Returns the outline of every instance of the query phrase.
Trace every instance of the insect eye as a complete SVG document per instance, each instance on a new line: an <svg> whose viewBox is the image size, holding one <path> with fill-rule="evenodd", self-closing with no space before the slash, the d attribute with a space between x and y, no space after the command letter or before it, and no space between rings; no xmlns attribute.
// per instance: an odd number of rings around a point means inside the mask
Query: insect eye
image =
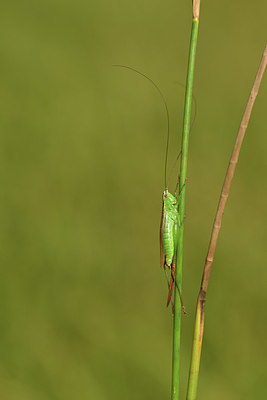
<svg viewBox="0 0 267 400"><path fill-rule="evenodd" d="M168 194L165 194L165 198L169 197L168 196Z"/></svg>

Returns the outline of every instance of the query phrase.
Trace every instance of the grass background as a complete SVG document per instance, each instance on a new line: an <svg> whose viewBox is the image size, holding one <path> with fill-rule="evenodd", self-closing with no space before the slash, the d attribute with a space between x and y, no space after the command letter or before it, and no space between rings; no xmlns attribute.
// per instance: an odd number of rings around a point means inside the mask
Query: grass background
<svg viewBox="0 0 267 400"><path fill-rule="evenodd" d="M9 0L1 3L0 10L0 141L0 237L1 241L0 318L0 393L3 400L23 400L122 399L133 400L170 398L172 318L165 306L167 291L164 275L160 269L158 236L164 175L164 158L166 131L164 108L156 91L147 81L129 71L112 68L112 64L121 63L140 69L155 81L165 94L171 114L171 166L180 148L184 89L175 82L185 83L191 19L191 1L103 1L67 0L27 1ZM240 157L224 218L215 258L206 305L206 320L198 399L249 399L266 397L266 330L267 326L266 217L267 188L266 175L267 130L266 125L267 80L265 76L257 99ZM197 100L197 117L191 133L186 206L183 295L189 318L183 318L181 398L185 397L191 347L194 310L213 219L226 168L240 121L266 41L266 4L261 0L249 2L227 0L202 3L194 92Z"/></svg>

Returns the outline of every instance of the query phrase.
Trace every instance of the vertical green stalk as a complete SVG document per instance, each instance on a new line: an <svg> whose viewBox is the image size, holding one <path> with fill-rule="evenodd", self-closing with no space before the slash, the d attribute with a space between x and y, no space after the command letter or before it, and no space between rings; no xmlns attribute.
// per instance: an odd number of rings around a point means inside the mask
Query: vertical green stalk
<svg viewBox="0 0 267 400"><path fill-rule="evenodd" d="M199 13L199 6L196 14L193 4L193 18L189 54L187 78L185 98L184 115L182 141L182 149L180 171L180 191L182 187L181 196L179 207L179 212L181 217L182 225L179 232L177 244L177 259L176 282L179 282L179 287L181 287L182 273L183 243L183 226L185 203L185 185L188 156L188 149L190 124L193 84L193 79L197 41L198 29L199 21L198 17ZM173 349L172 372L172 400L179 400L179 371L180 365L179 361L180 357L180 338L181 316L181 307L178 290L175 285L174 304L173 338Z"/></svg>

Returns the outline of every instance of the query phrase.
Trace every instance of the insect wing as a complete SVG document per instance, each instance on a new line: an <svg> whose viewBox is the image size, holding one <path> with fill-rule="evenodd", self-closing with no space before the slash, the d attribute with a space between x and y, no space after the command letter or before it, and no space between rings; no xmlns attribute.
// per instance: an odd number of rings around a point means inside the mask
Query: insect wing
<svg viewBox="0 0 267 400"><path fill-rule="evenodd" d="M163 227L165 223L165 219L166 215L164 208L164 202L163 200L162 207L162 211L160 227L160 265L162 268L164 267L165 259L164 251L163 246Z"/></svg>

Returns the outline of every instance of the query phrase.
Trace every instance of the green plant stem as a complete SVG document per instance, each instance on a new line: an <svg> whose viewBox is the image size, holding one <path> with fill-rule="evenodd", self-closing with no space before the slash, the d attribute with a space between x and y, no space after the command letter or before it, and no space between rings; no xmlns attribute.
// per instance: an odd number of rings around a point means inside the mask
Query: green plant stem
<svg viewBox="0 0 267 400"><path fill-rule="evenodd" d="M198 18L194 16L192 26L190 45L187 78L185 98L184 115L182 142L182 149L180 171L180 183L181 197L179 205L179 212L181 216L182 225L179 231L177 246L177 258L176 281L181 289L182 271L183 245L183 226L185 203L185 185L188 156L188 149L190 124L193 84L193 78L197 43L198 27L199 23ZM181 315L181 307L178 290L175 284L174 305L173 338L173 350L172 373L172 400L179 400L179 389L180 347L180 337Z"/></svg>

